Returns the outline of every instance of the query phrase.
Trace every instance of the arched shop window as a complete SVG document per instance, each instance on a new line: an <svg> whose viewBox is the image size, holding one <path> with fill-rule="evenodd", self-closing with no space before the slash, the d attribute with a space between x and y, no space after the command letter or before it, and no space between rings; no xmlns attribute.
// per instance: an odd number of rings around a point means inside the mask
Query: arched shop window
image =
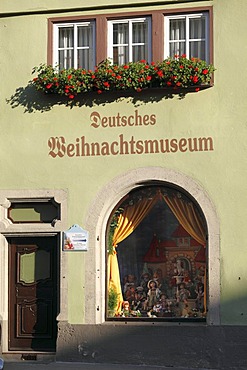
<svg viewBox="0 0 247 370"><path fill-rule="evenodd" d="M171 186L149 185L138 188L132 191L118 204L109 220L107 242L107 320L140 320L189 321L205 321L207 310L207 230L205 220L198 205L185 191Z"/></svg>

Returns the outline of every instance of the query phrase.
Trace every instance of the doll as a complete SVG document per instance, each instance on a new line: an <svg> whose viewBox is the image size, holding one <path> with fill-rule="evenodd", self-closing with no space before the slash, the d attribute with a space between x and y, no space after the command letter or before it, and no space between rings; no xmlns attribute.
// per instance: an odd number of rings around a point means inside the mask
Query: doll
<svg viewBox="0 0 247 370"><path fill-rule="evenodd" d="M148 290L146 304L146 309L150 310L155 305L159 302L161 292L157 285L157 282L153 280L150 280L148 283Z"/></svg>
<svg viewBox="0 0 247 370"><path fill-rule="evenodd" d="M136 289L135 294L135 298L134 305L133 309L136 310L143 310L145 304L146 296L145 292L144 291L143 287L139 286Z"/></svg>
<svg viewBox="0 0 247 370"><path fill-rule="evenodd" d="M122 310L120 314L121 317L129 317L131 313L130 312L130 305L128 301L124 301L122 304Z"/></svg>
<svg viewBox="0 0 247 370"><path fill-rule="evenodd" d="M141 278L140 286L142 287L145 294L147 294L148 290L148 289L147 285L150 279L150 274L148 273L144 273Z"/></svg>
<svg viewBox="0 0 247 370"><path fill-rule="evenodd" d="M130 288L134 288L135 290L136 284L136 277L134 275L130 274L128 276L127 274L126 280L124 286L124 296L126 300L130 300L126 297L129 296L131 294L130 289Z"/></svg>

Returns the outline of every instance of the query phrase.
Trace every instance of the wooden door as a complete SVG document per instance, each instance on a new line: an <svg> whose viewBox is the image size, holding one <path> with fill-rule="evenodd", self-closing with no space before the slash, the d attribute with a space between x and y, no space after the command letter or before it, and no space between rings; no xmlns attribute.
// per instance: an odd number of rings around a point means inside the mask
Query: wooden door
<svg viewBox="0 0 247 370"><path fill-rule="evenodd" d="M56 319L57 313L57 287L58 273L57 269L58 245L58 237L27 237L25 238L11 238L8 240L9 244L9 350L30 351L55 351L56 347L57 327Z"/></svg>

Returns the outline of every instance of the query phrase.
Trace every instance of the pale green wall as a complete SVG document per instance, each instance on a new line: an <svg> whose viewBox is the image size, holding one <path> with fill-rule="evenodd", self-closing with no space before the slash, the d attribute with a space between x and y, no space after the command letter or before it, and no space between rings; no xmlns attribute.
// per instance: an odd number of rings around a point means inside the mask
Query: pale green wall
<svg viewBox="0 0 247 370"><path fill-rule="evenodd" d="M247 304L247 295L245 223L247 204L245 193L245 184L247 180L246 159L247 110L246 106L247 86L246 82L247 68L245 61L247 56L246 31L246 20L247 4L246 0L217 0L209 2L194 2L190 5L214 5L214 64L217 68L214 87L197 93L189 94L182 101L177 97L152 103L139 102L135 106L131 99L93 107L76 107L72 109L64 106L55 105L50 111L42 112L35 109L32 113L26 112L23 106L12 108L10 103L5 102L20 88L24 88L32 77L30 72L34 66L46 61L47 45L47 18L56 16L52 13L45 15L4 17L0 20L1 34L1 52L0 67L3 72L2 81L0 113L1 117L1 177L0 188L5 189L20 189L59 188L68 189L69 196L68 219L68 227L75 223L83 225L88 208L98 191L113 178L131 169L147 166L162 166L184 173L205 189L214 204L220 223L221 287L221 318L223 324L247 324L246 308ZM62 135L72 142L78 137L85 135L88 141L113 141L122 132L127 139L132 134L137 139L195 137L211 136L214 141L214 151L209 152L160 154L78 158L52 158L48 156L47 141L49 137ZM154 113L158 120L155 126L128 128L96 129L90 127L90 114L94 110L105 116L119 114L130 115L136 108L141 115ZM82 322L83 294L81 288L87 278L83 276L83 255L77 253L69 257L69 316L73 322ZM21 2L2 1L1 8L2 12L9 12L33 9L33 1ZM34 10L50 7L50 2L39 1ZM65 1L53 1L53 8L67 5ZM81 1L73 0L74 7L81 6Z"/></svg>

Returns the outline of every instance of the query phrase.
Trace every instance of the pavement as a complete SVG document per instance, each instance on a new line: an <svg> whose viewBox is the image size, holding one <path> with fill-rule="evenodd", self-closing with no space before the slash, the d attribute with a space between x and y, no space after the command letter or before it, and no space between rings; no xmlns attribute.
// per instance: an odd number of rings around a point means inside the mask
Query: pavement
<svg viewBox="0 0 247 370"><path fill-rule="evenodd" d="M213 369L196 369L180 367L172 367L174 366L169 367L155 366L139 365L117 364L105 364L89 363L67 362L56 362L42 363L31 361L14 362L12 361L4 361L4 365L2 368L4 370L94 370L154 370L215 370ZM0 365L0 370L2 369Z"/></svg>

